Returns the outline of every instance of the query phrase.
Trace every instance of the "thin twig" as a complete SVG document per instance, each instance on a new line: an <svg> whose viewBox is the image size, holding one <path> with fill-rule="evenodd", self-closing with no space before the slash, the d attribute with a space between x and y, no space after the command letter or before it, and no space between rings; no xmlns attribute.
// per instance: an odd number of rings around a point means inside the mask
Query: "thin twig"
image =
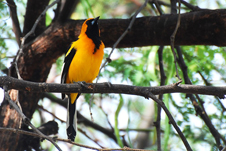
<svg viewBox="0 0 226 151"><path fill-rule="evenodd" d="M161 124L160 126L161 122L160 124L161 116L161 107L158 103L157 108L158 106L157 114L157 118L155 124L157 135L157 147L158 151L161 151ZM164 71L163 60L163 48L165 47L161 46L160 45L158 52L159 63L160 73L161 80L160 85L162 85L160 86L165 85L166 76ZM161 102L163 98L163 94L160 94L159 96L159 100L161 100Z"/></svg>
<svg viewBox="0 0 226 151"><path fill-rule="evenodd" d="M108 115L104 110L101 103L103 102L101 102L99 107L106 117L106 119L112 131L114 131L114 129L110 121L109 120ZM101 101L102 99L102 94L101 96Z"/></svg>
<svg viewBox="0 0 226 151"><path fill-rule="evenodd" d="M60 151L62 151L58 145L54 142L52 138L45 135L36 128L30 121L23 113L20 109L11 99L8 93L6 91L5 93L5 98L14 109L19 113L23 120L25 124L26 124L32 128L35 132L43 138L48 140Z"/></svg>
<svg viewBox="0 0 226 151"><path fill-rule="evenodd" d="M89 149L94 150L101 150L98 148L92 147L87 145L81 144L74 142L70 141L72 140L66 139L56 138L57 141L60 141L69 143L80 147Z"/></svg>
<svg viewBox="0 0 226 151"><path fill-rule="evenodd" d="M154 3L160 15L160 17L163 13L159 4L157 0L153 0Z"/></svg>
<svg viewBox="0 0 226 151"><path fill-rule="evenodd" d="M212 86L212 84L210 82L209 83L207 79L205 79L204 75L199 71L198 70L199 75L200 75L204 82L207 86ZM215 98L218 102L220 105L222 109L222 115L226 110L226 109L222 102L221 101L218 97L215 97Z"/></svg>
<svg viewBox="0 0 226 151"><path fill-rule="evenodd" d="M107 63L111 62L111 59L110 58L114 50L117 46L119 43L131 29L136 18L136 17L141 10L147 5L148 1L149 0L145 0L144 4L136 11L132 18L128 27L124 32L118 39L114 44L112 47L112 49L110 53L103 64L102 65L99 71L99 74L98 74L96 82L98 82L99 77L101 70L105 67Z"/></svg>
<svg viewBox="0 0 226 151"><path fill-rule="evenodd" d="M63 123L65 123L67 122L61 119L51 112L45 109L43 106L39 105L38 104L38 108L48 113L53 116L53 117L57 119Z"/></svg>
<svg viewBox="0 0 226 151"><path fill-rule="evenodd" d="M72 142L72 141L68 139L64 139L56 138L56 140L69 143L77 146L93 150L102 151L115 151L113 150L117 151L115 150L119 151L123 150L136 151L149 151L151 150L137 149L133 149L128 147L118 148L111 148L105 149L107 148L103 149L97 148L89 146L83 144L75 143L77 142Z"/></svg>
<svg viewBox="0 0 226 151"><path fill-rule="evenodd" d="M94 138L93 140L85 131L80 128L78 128L79 132L83 134L85 136L90 140L92 141L99 146L99 147L104 148L103 146L99 144L97 139Z"/></svg>
<svg viewBox="0 0 226 151"><path fill-rule="evenodd" d="M176 74L177 78L181 81L181 79L178 72L177 61L176 62L177 58L176 53L174 49L175 36L180 25L180 21L181 17L180 10L181 5L180 0L179 1L179 10L177 23L174 31L170 38L171 44L171 49L173 53L175 66L176 70Z"/></svg>
<svg viewBox="0 0 226 151"><path fill-rule="evenodd" d="M203 9L199 8L201 7L195 6L183 0L180 0L181 2L183 4L188 8L194 11L198 11ZM178 1L179 1L179 0L178 0Z"/></svg>
<svg viewBox="0 0 226 151"><path fill-rule="evenodd" d="M184 135L181 131L179 127L177 125L174 119L169 111L166 107L163 101L160 100L154 95L150 92L147 91L147 93L146 91L147 97L151 98L153 100L161 106L165 112L169 119L169 123L172 124L175 129L179 135L183 142L185 146L188 151L192 151L192 150L188 142L187 141L187 140Z"/></svg>
<svg viewBox="0 0 226 151"><path fill-rule="evenodd" d="M94 120L91 109L92 104L92 100L94 100L94 93L92 93L92 95L90 99L89 100L89 110L92 123L93 121L94 123Z"/></svg>
<svg viewBox="0 0 226 151"><path fill-rule="evenodd" d="M171 5L170 4L163 1L157 0L149 0L149 4L150 2L151 4L156 2L154 1L157 1L159 5L160 6L171 7ZM188 7L182 7L181 5L181 9L187 10L191 8ZM177 6L176 8L178 8ZM186 6L186 5L185 4L185 6Z"/></svg>
<svg viewBox="0 0 226 151"><path fill-rule="evenodd" d="M46 139L40 135L36 133L23 130L19 129L11 128L4 127L0 127L0 131L9 131L15 133L19 133L25 135L27 135L31 136ZM51 137L49 138L55 139L55 137Z"/></svg>
<svg viewBox="0 0 226 151"><path fill-rule="evenodd" d="M161 1L159 0L157 1L159 5L164 5L162 6L170 7L171 5L170 4L165 2L166 1ZM149 3L155 3L156 0L149 0Z"/></svg>
<svg viewBox="0 0 226 151"><path fill-rule="evenodd" d="M99 150L102 151L150 151L152 150L140 149L133 149L125 146L125 147L119 149L117 148L103 149Z"/></svg>

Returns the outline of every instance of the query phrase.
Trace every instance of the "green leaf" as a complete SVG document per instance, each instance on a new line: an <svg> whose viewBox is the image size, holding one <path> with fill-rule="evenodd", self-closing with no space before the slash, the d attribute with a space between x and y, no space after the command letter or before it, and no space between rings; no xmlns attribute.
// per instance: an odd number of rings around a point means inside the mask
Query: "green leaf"
<svg viewBox="0 0 226 151"><path fill-rule="evenodd" d="M117 109L115 113L115 125L114 130L116 137L118 145L122 148L123 148L123 143L120 136L118 126L118 116L121 109L123 105L123 101L124 102L121 94L120 93L120 98L119 103Z"/></svg>
<svg viewBox="0 0 226 151"><path fill-rule="evenodd" d="M164 151L168 150L168 147L170 135L170 126L168 117L166 117L164 123L165 123L165 127L164 131L165 129L164 134L164 144L163 149ZM169 110L170 110L169 107L169 94L165 94L167 95L164 95L164 100L165 104L168 109Z"/></svg>

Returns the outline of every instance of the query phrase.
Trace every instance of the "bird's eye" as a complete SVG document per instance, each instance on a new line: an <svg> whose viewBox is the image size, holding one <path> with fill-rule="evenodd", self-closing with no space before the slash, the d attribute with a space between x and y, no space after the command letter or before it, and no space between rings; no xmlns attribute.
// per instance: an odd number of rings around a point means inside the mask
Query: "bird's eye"
<svg viewBox="0 0 226 151"><path fill-rule="evenodd" d="M91 22L92 26L95 22L95 20L92 20Z"/></svg>

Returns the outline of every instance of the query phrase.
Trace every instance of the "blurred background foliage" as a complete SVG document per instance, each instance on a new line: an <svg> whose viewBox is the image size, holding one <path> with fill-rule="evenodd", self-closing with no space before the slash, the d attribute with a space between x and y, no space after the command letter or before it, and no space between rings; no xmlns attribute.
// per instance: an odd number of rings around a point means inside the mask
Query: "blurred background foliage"
<svg viewBox="0 0 226 151"><path fill-rule="evenodd" d="M147 143L144 148L153 150L157 149L156 140L156 132L153 123L155 121L157 109L155 103L142 97L126 95L110 94L96 94L92 98L92 94L85 94L78 102L79 106L78 110L86 117L90 120L89 105L90 99L93 99L92 106L92 110L94 122L104 127L112 129L119 134L117 138L119 145L122 137L129 143L131 147L136 147L140 145L141 135L147 134ZM160 86L160 75L158 57L158 46L151 46L149 47L116 49L112 56L112 62L107 65L102 71L98 82L107 82L133 85L140 86ZM226 76L226 67L225 63L226 53L226 48L213 46L182 46L183 57L188 68L188 75L193 84L220 86L225 86ZM215 141L208 128L202 120L196 115L194 108L188 99L185 94L166 94L162 98L194 150L217 150ZM79 3L71 17L73 19L85 19L90 17L101 16L101 19L118 18L128 18L142 5L143 1L133 0L117 0L113 1L107 0L84 0ZM5 1L0 1L0 31L1 35L0 40L0 63L1 75L6 75L11 62L17 51L18 47L14 37L8 7ZM209 117L222 136L226 135L225 100L221 100L212 96L200 96L204 102L204 106ZM76 138L76 142L81 143L95 147L99 145L110 148L119 147L115 142L103 134L83 125L77 126L83 130ZM162 110L161 130L162 144L164 150L185 150L184 146L172 126L168 125L168 119ZM163 52L163 58L164 70L167 77L166 84L171 84L178 81L175 75L174 59L171 50L169 46L165 46ZM44 122L54 119L58 122L60 128L59 133L59 137L66 138L65 128L66 124L55 118L50 114L38 108L33 116L32 121L37 127ZM46 97L39 101L39 105L51 112L64 121L66 120L66 109L55 103L51 103ZM188 0L188 2L201 8L214 9L225 8L226 2L222 0ZM47 81L59 83L64 56L62 56L54 64ZM22 28L23 26L23 17L26 6L26 0L16 0L19 19ZM148 4L146 8L139 13L138 17L145 16L154 16L159 14L153 5ZM46 20L46 25L50 24L54 16L53 8L47 11ZM80 148L59 142L60 146L65 150L76 149ZM54 150L56 149L44 140L42 147L48 150ZM170 13L170 8L166 5L160 6L165 14ZM107 57L111 49L106 47L105 52L105 58ZM191 11L182 5L182 13ZM162 0L165 4L170 4L170 0ZM60 98L60 94L54 94L54 96ZM180 76L183 77L181 70L179 69ZM85 136L88 135L91 139ZM98 142L97 144L93 140Z"/></svg>

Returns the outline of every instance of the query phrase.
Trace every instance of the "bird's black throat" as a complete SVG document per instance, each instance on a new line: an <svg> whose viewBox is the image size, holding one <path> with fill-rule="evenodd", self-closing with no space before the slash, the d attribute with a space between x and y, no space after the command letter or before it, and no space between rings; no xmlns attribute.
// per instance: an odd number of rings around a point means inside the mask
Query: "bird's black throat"
<svg viewBox="0 0 226 151"><path fill-rule="evenodd" d="M86 22L87 26L86 34L91 40L92 38L92 40L95 45L94 54L98 48L99 49L101 43L101 39L100 38L98 24L96 23L95 22L92 26L91 22L94 20L89 20Z"/></svg>

